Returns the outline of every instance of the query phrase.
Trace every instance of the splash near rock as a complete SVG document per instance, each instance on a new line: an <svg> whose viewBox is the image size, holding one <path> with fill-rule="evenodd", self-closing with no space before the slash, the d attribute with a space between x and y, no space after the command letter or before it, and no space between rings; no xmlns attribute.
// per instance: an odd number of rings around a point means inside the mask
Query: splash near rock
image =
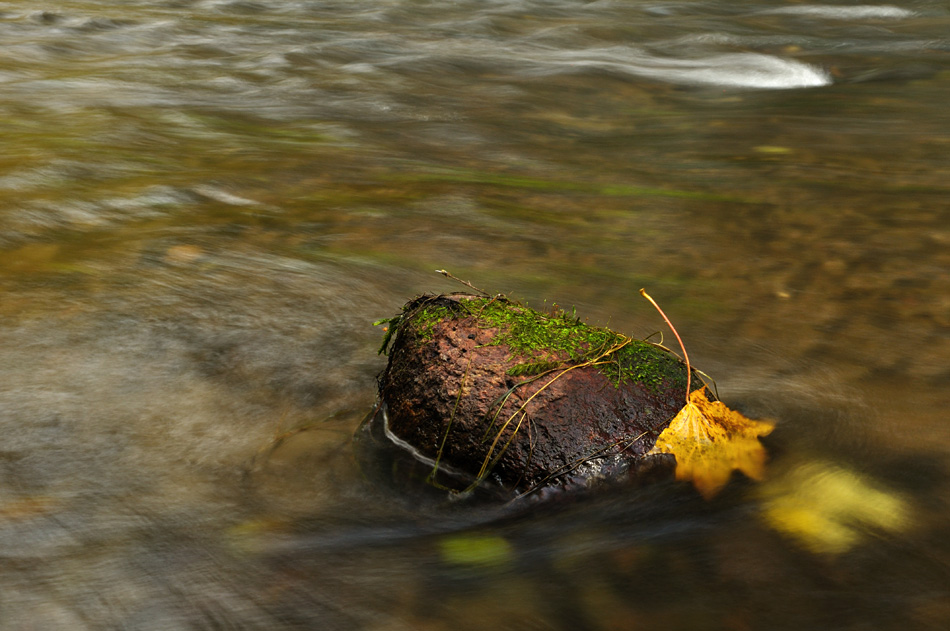
<svg viewBox="0 0 950 631"><path fill-rule="evenodd" d="M389 353L388 365L379 380L379 406L361 431L363 438L387 441L412 456L419 465L411 476L457 492L489 490L506 495L588 488L607 481L640 481L657 477L671 477L675 461L669 454L650 454L659 435L682 406L688 382L686 364L664 347L581 322L576 316L557 309L545 314L496 295L453 294L423 296L408 303L399 315L387 321L389 328L383 349Z"/></svg>

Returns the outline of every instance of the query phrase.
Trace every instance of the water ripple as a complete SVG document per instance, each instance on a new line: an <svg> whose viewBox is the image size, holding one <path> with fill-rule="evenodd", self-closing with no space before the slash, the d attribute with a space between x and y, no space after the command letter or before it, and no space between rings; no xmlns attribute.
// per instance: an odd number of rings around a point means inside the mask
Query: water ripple
<svg viewBox="0 0 950 631"><path fill-rule="evenodd" d="M915 12L894 6L884 5L835 6L829 5L799 5L778 8L762 11L763 14L782 14L840 20L885 19L901 19L915 16Z"/></svg>
<svg viewBox="0 0 950 631"><path fill-rule="evenodd" d="M831 78L828 73L817 67L800 62L760 53L730 53L713 55L696 59L679 59L654 56L631 49L627 50L613 48L600 51L579 51L555 56L554 67L595 68L617 73L685 84L712 85L746 88L783 89L817 87L831 84Z"/></svg>

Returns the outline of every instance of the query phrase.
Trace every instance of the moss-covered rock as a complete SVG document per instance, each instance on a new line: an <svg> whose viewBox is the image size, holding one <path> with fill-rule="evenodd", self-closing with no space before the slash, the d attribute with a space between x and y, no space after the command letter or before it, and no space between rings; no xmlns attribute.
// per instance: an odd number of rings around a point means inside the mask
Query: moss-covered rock
<svg viewBox="0 0 950 631"><path fill-rule="evenodd" d="M662 347L603 328L586 325L571 312L542 313L504 298L462 294L422 296L408 303L399 315L387 321L390 327L382 350L388 352L389 362L379 381L379 405L363 432L382 436L421 461L427 482L461 491L476 488L491 488L514 494L590 486L598 481L636 479L672 471L672 458L647 455L659 435L683 404L687 379L685 363Z"/></svg>

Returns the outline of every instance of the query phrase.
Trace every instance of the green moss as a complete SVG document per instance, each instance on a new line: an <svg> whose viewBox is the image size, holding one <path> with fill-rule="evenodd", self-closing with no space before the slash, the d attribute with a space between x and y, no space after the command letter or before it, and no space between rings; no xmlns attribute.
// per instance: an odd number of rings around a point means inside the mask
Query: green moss
<svg viewBox="0 0 950 631"><path fill-rule="evenodd" d="M447 319L473 317L479 327L497 330L490 345L507 345L510 360L517 362L507 372L513 376L531 376L566 366L590 361L617 386L626 382L638 382L655 389L673 387L686 388L686 370L682 362L671 353L651 343L632 339L606 328L591 326L581 321L574 311L568 313L555 306L551 313L543 313L501 297L476 297L448 300L430 296L409 303L402 314L396 318L384 321L390 324L390 329L410 323L412 334L420 341L432 340L436 324ZM381 353L390 342L388 336Z"/></svg>
<svg viewBox="0 0 950 631"><path fill-rule="evenodd" d="M448 306L443 304L430 304L422 307L419 311L412 313L411 317L415 333L419 340L428 341L434 338L434 327L439 323L445 320L459 315L459 313Z"/></svg>

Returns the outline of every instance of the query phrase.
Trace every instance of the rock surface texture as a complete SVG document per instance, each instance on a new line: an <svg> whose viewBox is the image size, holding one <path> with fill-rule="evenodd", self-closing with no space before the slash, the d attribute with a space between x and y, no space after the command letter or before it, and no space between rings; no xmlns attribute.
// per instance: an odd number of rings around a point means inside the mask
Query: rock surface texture
<svg viewBox="0 0 950 631"><path fill-rule="evenodd" d="M669 475L676 463L670 455L647 455L659 434L684 404L687 366L675 355L657 345L584 324L570 313L540 313L501 297L454 294L420 297L408 303L400 315L389 321L388 364L379 381L379 405L369 424L429 468L428 480L460 492L477 486L515 494L587 488L604 481L639 480Z"/></svg>

